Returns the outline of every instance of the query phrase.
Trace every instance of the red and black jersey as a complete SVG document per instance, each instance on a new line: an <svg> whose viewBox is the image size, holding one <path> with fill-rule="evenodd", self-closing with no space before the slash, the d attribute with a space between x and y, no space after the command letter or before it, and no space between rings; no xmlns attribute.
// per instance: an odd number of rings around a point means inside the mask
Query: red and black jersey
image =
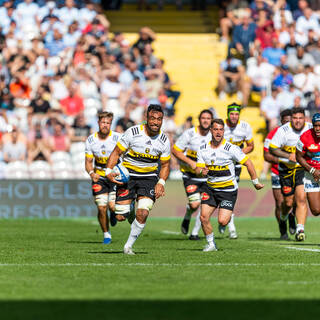
<svg viewBox="0 0 320 320"><path fill-rule="evenodd" d="M316 137L315 133L313 129L309 129L309 130L305 132L301 135L296 148L300 151L304 153L304 157L309 165L315 168L316 169L320 169L320 139Z"/></svg>
<svg viewBox="0 0 320 320"><path fill-rule="evenodd" d="M275 134L279 128L278 126L268 133L268 134L264 142L264 150L267 152L269 152L269 146L272 139ZM279 164L272 164L271 169L272 172L277 175L279 174L278 165Z"/></svg>

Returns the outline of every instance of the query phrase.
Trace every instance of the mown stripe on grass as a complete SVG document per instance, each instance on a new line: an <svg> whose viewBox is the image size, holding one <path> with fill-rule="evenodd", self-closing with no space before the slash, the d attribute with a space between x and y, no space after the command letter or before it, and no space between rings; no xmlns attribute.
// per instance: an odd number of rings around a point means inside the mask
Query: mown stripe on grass
<svg viewBox="0 0 320 320"><path fill-rule="evenodd" d="M320 252L320 249L307 248L293 247L288 246L288 247L285 248L295 250L302 251L316 252Z"/></svg>

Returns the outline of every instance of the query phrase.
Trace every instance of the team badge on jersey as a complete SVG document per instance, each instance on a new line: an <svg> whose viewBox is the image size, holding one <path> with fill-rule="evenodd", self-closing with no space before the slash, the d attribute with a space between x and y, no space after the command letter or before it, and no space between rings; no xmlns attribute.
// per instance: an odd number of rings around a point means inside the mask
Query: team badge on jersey
<svg viewBox="0 0 320 320"><path fill-rule="evenodd" d="M208 200L210 198L209 193L208 195L205 191L202 196L201 200L204 201Z"/></svg>
<svg viewBox="0 0 320 320"><path fill-rule="evenodd" d="M145 154L146 152L148 154L150 151L149 147L148 149L147 147L145 150Z"/></svg>
<svg viewBox="0 0 320 320"><path fill-rule="evenodd" d="M195 185L188 185L186 189L187 193L192 193L196 191L198 187Z"/></svg>

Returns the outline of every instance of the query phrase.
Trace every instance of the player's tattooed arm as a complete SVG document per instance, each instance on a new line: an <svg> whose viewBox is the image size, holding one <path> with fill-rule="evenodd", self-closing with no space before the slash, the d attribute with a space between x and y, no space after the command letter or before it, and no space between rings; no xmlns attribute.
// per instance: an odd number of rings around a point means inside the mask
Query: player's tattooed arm
<svg viewBox="0 0 320 320"><path fill-rule="evenodd" d="M161 161L161 167L159 175L159 180L155 187L155 196L157 200L160 197L165 195L164 183L168 178L170 171L170 160L165 160L167 161Z"/></svg>
<svg viewBox="0 0 320 320"><path fill-rule="evenodd" d="M280 158L283 158L288 159L293 162L296 162L296 158L295 153L289 153L280 149L281 148L274 148L270 147L269 149L271 154Z"/></svg>
<svg viewBox="0 0 320 320"><path fill-rule="evenodd" d="M117 164L120 157L124 152L117 146L116 146L110 155L106 167L106 177L112 182L118 184L124 184L120 182L115 180L116 174L117 173L112 172L112 170L116 164Z"/></svg>
<svg viewBox="0 0 320 320"><path fill-rule="evenodd" d="M279 162L279 158L273 155L268 151L264 150L264 160L270 163L274 164L278 164Z"/></svg>

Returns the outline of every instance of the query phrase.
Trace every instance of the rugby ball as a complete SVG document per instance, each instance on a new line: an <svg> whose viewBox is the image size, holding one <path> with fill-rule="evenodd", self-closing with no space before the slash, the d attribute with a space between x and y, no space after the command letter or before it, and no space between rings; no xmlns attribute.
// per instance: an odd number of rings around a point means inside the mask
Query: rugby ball
<svg viewBox="0 0 320 320"><path fill-rule="evenodd" d="M115 180L123 183L127 183L129 180L130 176L129 172L127 168L121 164L118 164L113 168L113 172L117 174L118 174L115 178Z"/></svg>

